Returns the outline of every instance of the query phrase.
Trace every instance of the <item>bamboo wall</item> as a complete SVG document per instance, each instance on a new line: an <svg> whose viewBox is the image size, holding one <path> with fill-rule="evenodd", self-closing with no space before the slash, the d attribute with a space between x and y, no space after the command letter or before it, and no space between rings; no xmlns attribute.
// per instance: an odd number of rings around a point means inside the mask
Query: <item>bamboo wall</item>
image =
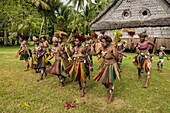
<svg viewBox="0 0 170 113"><path fill-rule="evenodd" d="M170 50L170 27L165 26L163 27L147 27L135 28L131 28L135 30L135 35L133 37L135 42L139 41L139 37L138 34L145 31L146 30L148 35L148 39L152 41L153 41L155 37L157 39L156 43L156 47L157 51L160 47L161 46L167 47L166 48L166 50ZM129 40L131 37L127 34L129 33L123 32L122 31L123 39L124 39L128 41L128 47L126 48L130 48L130 44ZM114 39L114 30L107 30L109 31L105 31L105 34L113 38L111 39ZM100 34L100 31L97 31L99 32L95 32L98 34Z"/></svg>

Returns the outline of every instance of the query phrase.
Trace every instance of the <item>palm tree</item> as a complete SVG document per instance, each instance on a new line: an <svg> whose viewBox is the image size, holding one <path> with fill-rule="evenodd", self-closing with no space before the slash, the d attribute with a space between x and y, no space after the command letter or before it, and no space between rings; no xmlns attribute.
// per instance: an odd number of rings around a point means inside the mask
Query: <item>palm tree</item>
<svg viewBox="0 0 170 113"><path fill-rule="evenodd" d="M62 30L67 32L68 31L67 26L70 22L71 21L73 20L70 20L70 16L72 16L72 9L74 9L70 6L66 5L62 5L55 10L56 12L57 19L57 23L58 27L57 25L58 29L57 27L58 30Z"/></svg>
<svg viewBox="0 0 170 113"><path fill-rule="evenodd" d="M83 18L80 18L80 13L74 12L73 11L72 16L69 16L69 20L71 21L68 26L69 30L70 28L72 32L76 32L80 34L82 33L82 29L81 31L82 26L82 22L81 19Z"/></svg>
<svg viewBox="0 0 170 113"><path fill-rule="evenodd" d="M43 16L43 21L40 28L40 35L41 35L43 27L44 25L45 29L45 33L46 35L46 31L47 17L47 11L50 11L51 9L47 2L43 0L27 0L27 3L30 3L36 7L37 7L38 10L42 12Z"/></svg>
<svg viewBox="0 0 170 113"><path fill-rule="evenodd" d="M92 0L73 0L69 0L67 4L73 4L73 6L77 8L77 10L78 12L80 8L80 10L83 9L85 2L86 1L86 2L91 4L92 2Z"/></svg>
<svg viewBox="0 0 170 113"><path fill-rule="evenodd" d="M83 18L85 17L82 15L81 15L80 11L82 11L84 7L85 2L87 2L89 4L93 3L92 2L92 0L69 0L67 4L72 4L73 6L73 8L71 8L75 11L72 11L72 14L69 18L71 21L68 26L68 28L72 29L72 31L74 31L78 33L82 33L82 30L84 33L83 26L87 23L85 20L85 23ZM75 10L73 9L78 8Z"/></svg>
<svg viewBox="0 0 170 113"><path fill-rule="evenodd" d="M93 19L103 10L107 7L107 5L113 0L94 0L94 4L92 1L92 0L73 0L69 0L68 4L72 3L73 6L77 8L76 11L73 12L72 17L73 15L72 20L72 22L70 22L69 27L69 28L73 28L72 29L77 31L78 33L82 33L84 34L88 32L90 32L90 28L89 24L92 20ZM84 5L85 1L87 2L86 6L84 8Z"/></svg>
<svg viewBox="0 0 170 113"><path fill-rule="evenodd" d="M97 14L98 14L107 7L107 5L113 0L95 0L95 3L90 5L93 5L91 7L95 9L96 13Z"/></svg>
<svg viewBox="0 0 170 113"><path fill-rule="evenodd" d="M83 24L83 33L86 34L88 32L90 32L90 28L89 24L96 15L95 14L95 10L88 5L86 5L85 9L84 7L82 14L81 12L81 17L82 19L81 20Z"/></svg>

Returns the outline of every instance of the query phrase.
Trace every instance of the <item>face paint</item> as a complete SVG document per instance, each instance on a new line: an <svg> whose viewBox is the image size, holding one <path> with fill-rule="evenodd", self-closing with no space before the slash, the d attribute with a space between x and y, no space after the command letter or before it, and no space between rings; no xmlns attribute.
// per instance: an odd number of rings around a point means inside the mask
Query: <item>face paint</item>
<svg viewBox="0 0 170 113"><path fill-rule="evenodd" d="M75 39L75 44L77 47L80 43L79 39Z"/></svg>
<svg viewBox="0 0 170 113"><path fill-rule="evenodd" d="M107 43L105 39L102 39L101 41L101 45L104 47L108 46L107 45Z"/></svg>
<svg viewBox="0 0 170 113"><path fill-rule="evenodd" d="M140 37L140 41L143 42L145 41L145 38L144 37Z"/></svg>

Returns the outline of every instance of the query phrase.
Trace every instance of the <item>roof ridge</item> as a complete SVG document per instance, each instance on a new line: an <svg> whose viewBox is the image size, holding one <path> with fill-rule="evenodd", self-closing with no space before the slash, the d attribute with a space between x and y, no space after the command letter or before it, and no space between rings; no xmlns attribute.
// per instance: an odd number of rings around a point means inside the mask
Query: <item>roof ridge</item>
<svg viewBox="0 0 170 113"><path fill-rule="evenodd" d="M97 21L106 13L111 9L109 8L111 8L119 1L124 1L122 0L113 0L107 7L106 9L105 9L97 15L97 17L93 19L90 23L90 26Z"/></svg>
<svg viewBox="0 0 170 113"><path fill-rule="evenodd" d="M112 13L125 1L123 0L113 0L107 7L106 9L99 13L99 15L91 21L90 25L91 29L92 30L106 29L112 29L116 27L120 27L118 28L124 27L128 27L128 25L132 27L133 25L130 24L134 23L135 25L136 23L135 27L140 26L154 26L158 25L162 26L165 25L170 26L170 0L152 0L158 3L157 5L162 6L161 8L164 9L161 11L165 11L165 15L162 17L163 16L159 16L159 12L158 11L158 16L152 16L150 19L149 15L150 11L148 8L149 13L148 11L148 17L144 18L145 17L139 17L142 19L140 20L132 18L129 20L124 20L126 21L120 20L118 19L120 18L114 18L114 20L112 19L110 18L108 19L105 19L105 15L108 16L111 14L106 14L110 11L113 11L110 13ZM136 3L140 2L141 1L136 1ZM107 26L109 28L104 28ZM144 15L142 12L140 13ZM143 8L146 9L147 11L147 8ZM143 15L138 15L141 16ZM100 27L102 28L97 28ZM140 7L142 7L141 5ZM104 20L103 18L104 16ZM113 20L113 24L112 21ZM131 23L129 22L133 22ZM103 21L100 21L101 20ZM152 22L153 21L155 22Z"/></svg>

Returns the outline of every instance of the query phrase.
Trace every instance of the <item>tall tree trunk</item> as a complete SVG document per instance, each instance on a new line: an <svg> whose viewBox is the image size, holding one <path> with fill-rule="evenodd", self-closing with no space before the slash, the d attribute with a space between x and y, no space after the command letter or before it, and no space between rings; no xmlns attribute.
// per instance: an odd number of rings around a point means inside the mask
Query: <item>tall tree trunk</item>
<svg viewBox="0 0 170 113"><path fill-rule="evenodd" d="M41 36L43 30L44 22L45 21L43 17L43 20L41 24L40 31L39 35Z"/></svg>
<svg viewBox="0 0 170 113"><path fill-rule="evenodd" d="M46 17L47 19L46 13L43 9L43 17L44 15L43 21L41 25L40 32L40 37L42 35L43 27L44 25L44 30L46 35L46 27L47 21Z"/></svg>
<svg viewBox="0 0 170 113"><path fill-rule="evenodd" d="M18 36L17 39L17 45L20 45Z"/></svg>
<svg viewBox="0 0 170 113"><path fill-rule="evenodd" d="M6 30L3 31L4 35L4 38L3 39L4 45L7 45L6 40Z"/></svg>
<svg viewBox="0 0 170 113"><path fill-rule="evenodd" d="M45 29L44 27L45 32L45 36L47 32L47 18L45 10L44 12L44 23L45 27L44 25Z"/></svg>
<svg viewBox="0 0 170 113"><path fill-rule="evenodd" d="M10 45L10 41L8 37L7 24L6 22L5 24L4 28L5 26L4 33L4 45Z"/></svg>
<svg viewBox="0 0 170 113"><path fill-rule="evenodd" d="M5 41L4 39L4 45L11 45L10 42L9 38L8 37L8 33L6 29L4 32L4 37Z"/></svg>

